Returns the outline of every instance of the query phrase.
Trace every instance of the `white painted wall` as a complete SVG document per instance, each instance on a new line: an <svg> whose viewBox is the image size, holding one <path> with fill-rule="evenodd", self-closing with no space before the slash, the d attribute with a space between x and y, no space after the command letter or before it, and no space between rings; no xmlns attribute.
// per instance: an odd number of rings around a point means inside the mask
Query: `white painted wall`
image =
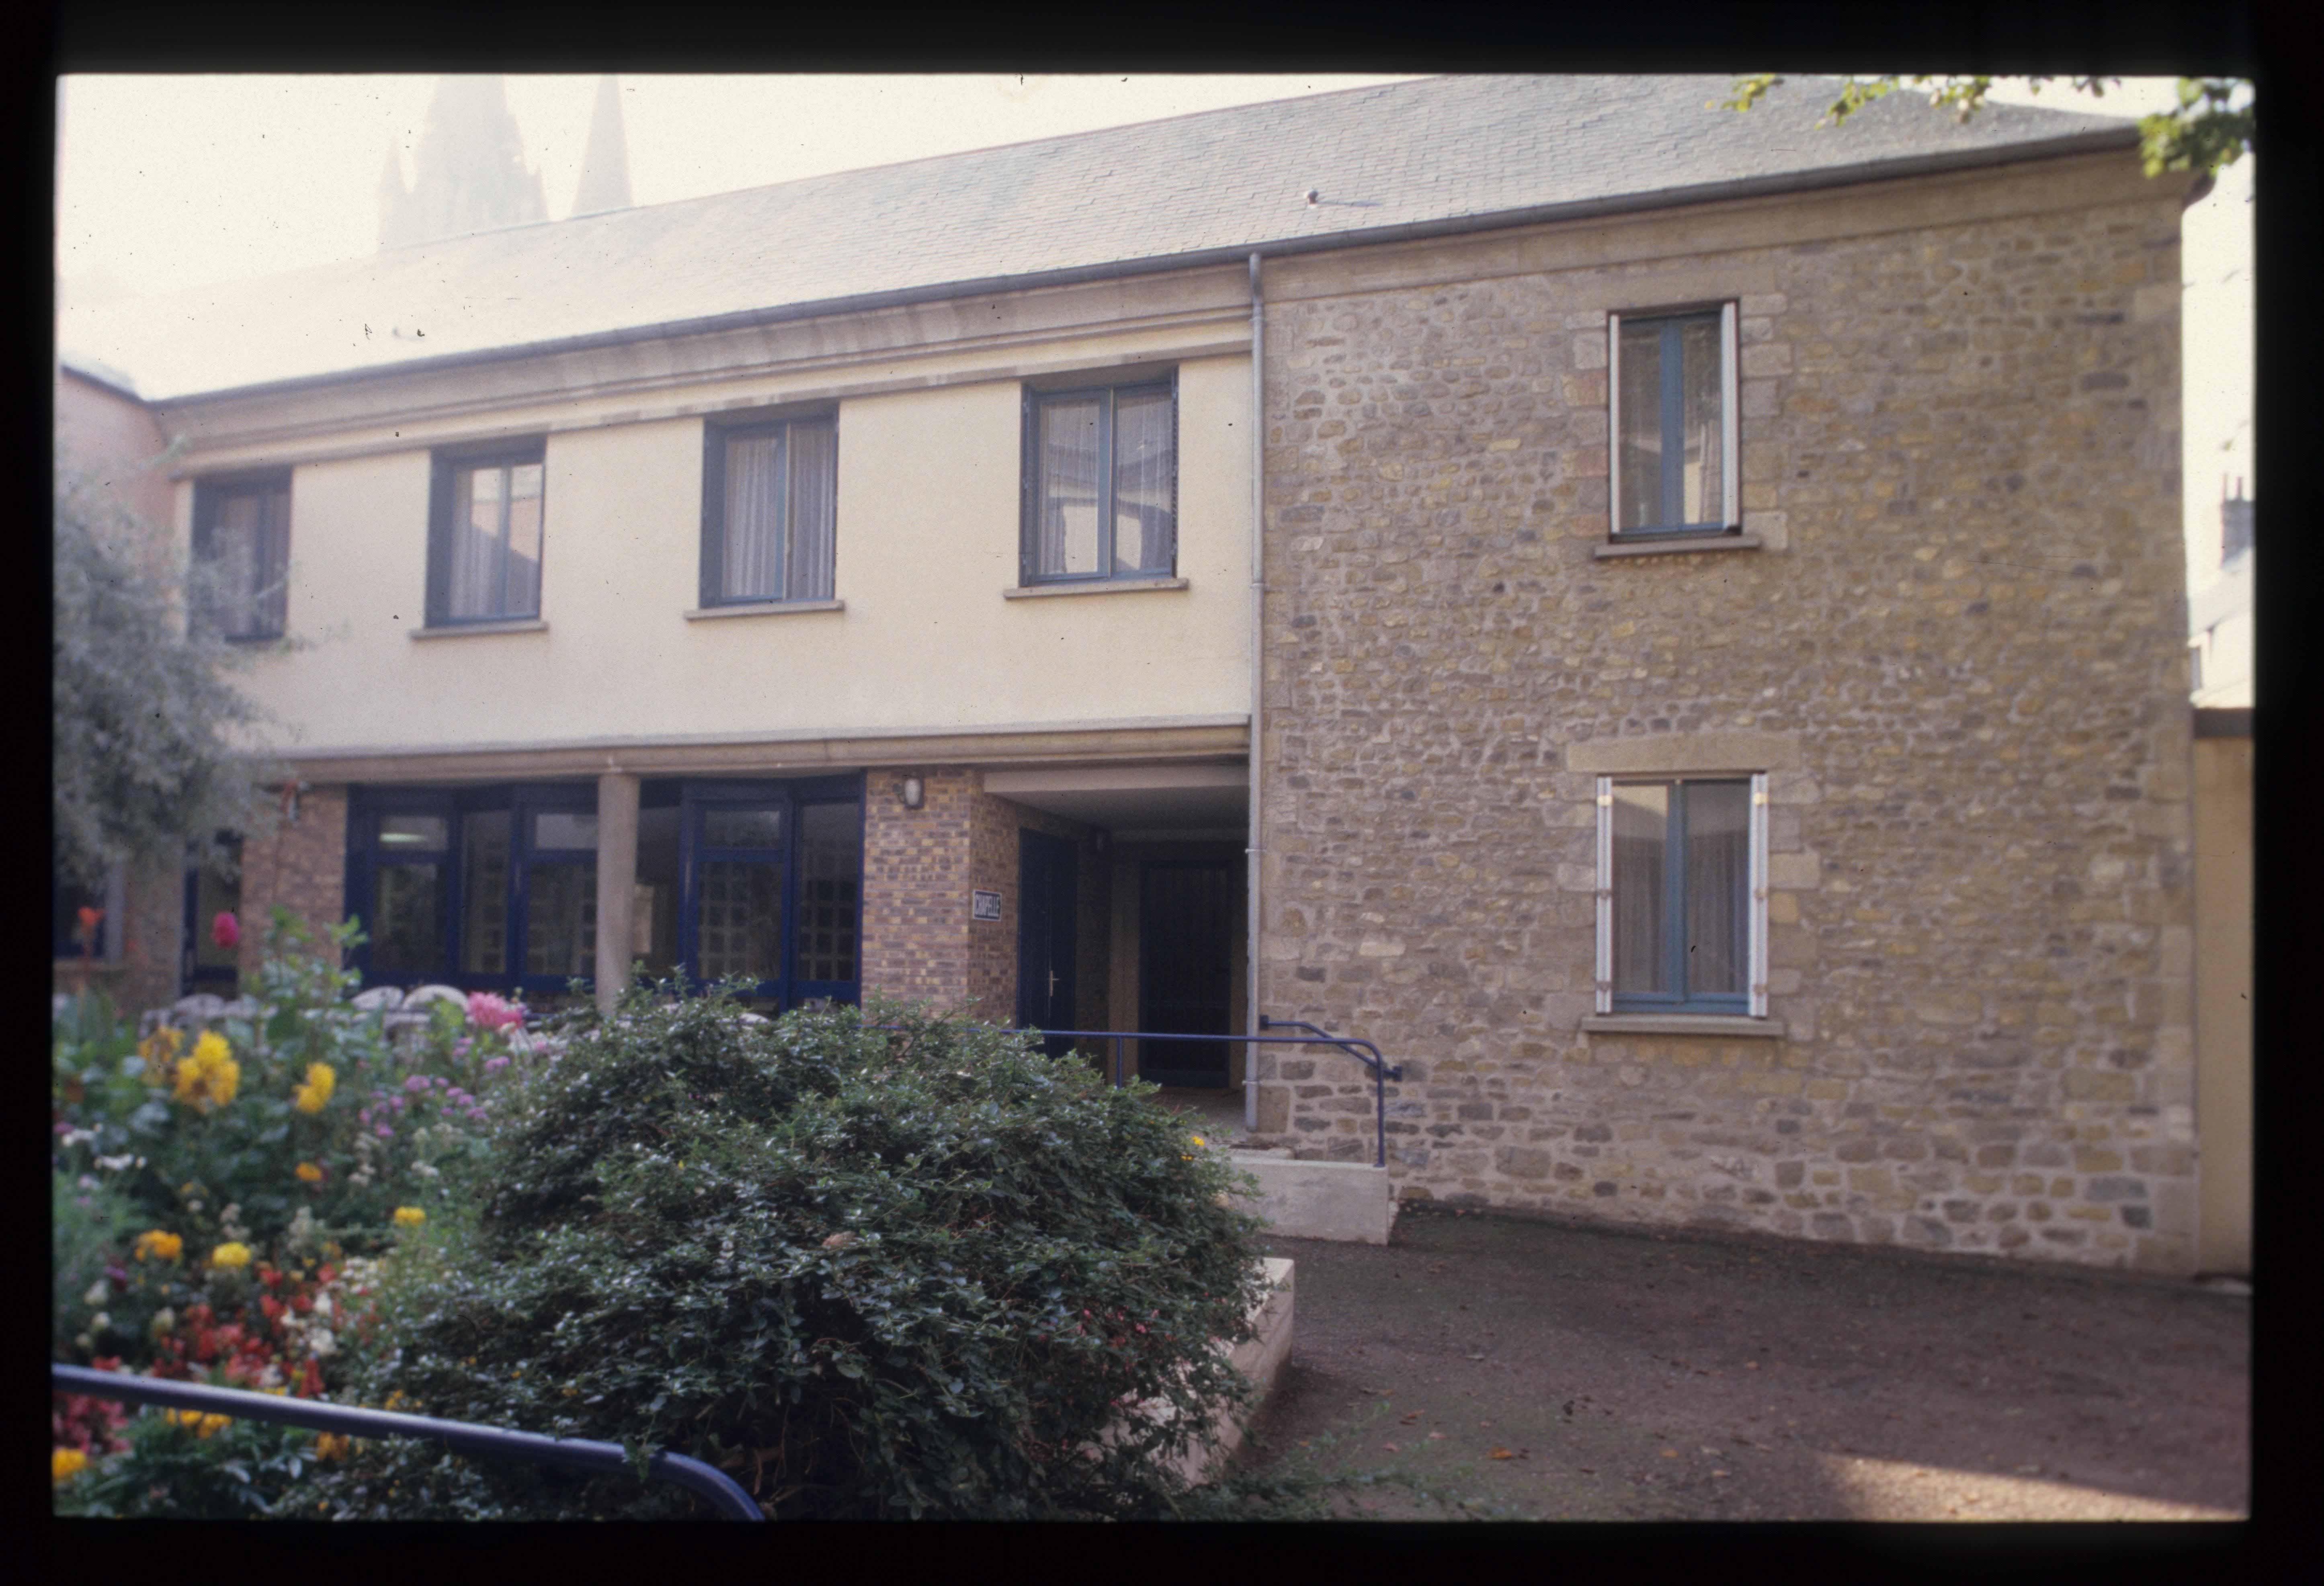
<svg viewBox="0 0 2324 1586"><path fill-rule="evenodd" d="M551 433L548 439L541 615L548 632L412 640L424 619L429 452L421 449L299 465L293 475L290 652L259 655L239 680L281 724L270 738L281 748L431 748L608 738L1018 724L1230 714L1248 709L1248 358L1238 354L1180 364L1178 569L1187 590L1007 601L1018 562L1020 385L1000 379L841 400L835 589L845 611L687 622L697 603L703 420L674 418ZM190 484L180 484L180 524L189 521Z"/></svg>

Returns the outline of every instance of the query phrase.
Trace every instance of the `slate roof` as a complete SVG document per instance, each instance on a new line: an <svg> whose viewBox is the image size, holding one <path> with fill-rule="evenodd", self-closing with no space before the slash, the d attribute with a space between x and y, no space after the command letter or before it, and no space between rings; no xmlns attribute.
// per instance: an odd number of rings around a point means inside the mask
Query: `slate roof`
<svg viewBox="0 0 2324 1586"><path fill-rule="evenodd" d="M1965 124L1907 91L1877 102L1836 130L1814 125L1831 95L1827 79L1795 78L1742 115L1719 108L1734 78L1708 76L1443 77L1283 100L789 181L761 188L419 244L281 274L69 312L60 318L60 346L130 371L147 398L165 399L735 316L763 315L889 294L922 295L1136 261L1196 263L1255 248L1354 241L1561 207L1670 201L1749 186L1777 187L2023 157L2054 145L2135 142L2132 124L2117 117L1995 104Z"/></svg>

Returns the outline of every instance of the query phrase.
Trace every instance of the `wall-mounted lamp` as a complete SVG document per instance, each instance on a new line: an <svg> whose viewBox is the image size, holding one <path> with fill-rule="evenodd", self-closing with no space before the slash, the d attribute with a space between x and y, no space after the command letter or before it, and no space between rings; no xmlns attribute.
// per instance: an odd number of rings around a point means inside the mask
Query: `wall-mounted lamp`
<svg viewBox="0 0 2324 1586"><path fill-rule="evenodd" d="M923 779L916 776L908 776L902 779L899 787L899 798L906 808L917 811L922 807L925 797L925 788Z"/></svg>

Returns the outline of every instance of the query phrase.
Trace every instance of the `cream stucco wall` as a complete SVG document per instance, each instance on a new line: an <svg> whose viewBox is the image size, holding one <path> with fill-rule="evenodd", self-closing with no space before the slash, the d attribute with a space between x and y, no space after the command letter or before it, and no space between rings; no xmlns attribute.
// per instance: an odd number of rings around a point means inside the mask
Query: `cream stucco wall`
<svg viewBox="0 0 2324 1586"><path fill-rule="evenodd" d="M541 605L546 631L413 639L423 622L430 453L423 447L295 464L289 650L257 657L242 681L280 723L275 743L291 751L400 750L782 732L849 732L1217 715L1248 708L1248 359L1238 354L1179 361L1179 572L1186 588L1033 599L1004 598L1017 580L1021 386L1010 378L840 397L835 593L844 610L687 621L697 603L703 420L695 417L597 423L548 434Z"/></svg>

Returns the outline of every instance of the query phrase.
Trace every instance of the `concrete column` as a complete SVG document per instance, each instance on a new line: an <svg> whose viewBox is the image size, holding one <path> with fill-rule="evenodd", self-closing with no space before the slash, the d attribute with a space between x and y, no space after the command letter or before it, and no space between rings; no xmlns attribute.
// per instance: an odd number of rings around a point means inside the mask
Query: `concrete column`
<svg viewBox="0 0 2324 1586"><path fill-rule="evenodd" d="M595 979L597 1007L609 1013L629 981L632 959L632 938L639 833L640 779L629 773L607 772L597 778L596 926Z"/></svg>

